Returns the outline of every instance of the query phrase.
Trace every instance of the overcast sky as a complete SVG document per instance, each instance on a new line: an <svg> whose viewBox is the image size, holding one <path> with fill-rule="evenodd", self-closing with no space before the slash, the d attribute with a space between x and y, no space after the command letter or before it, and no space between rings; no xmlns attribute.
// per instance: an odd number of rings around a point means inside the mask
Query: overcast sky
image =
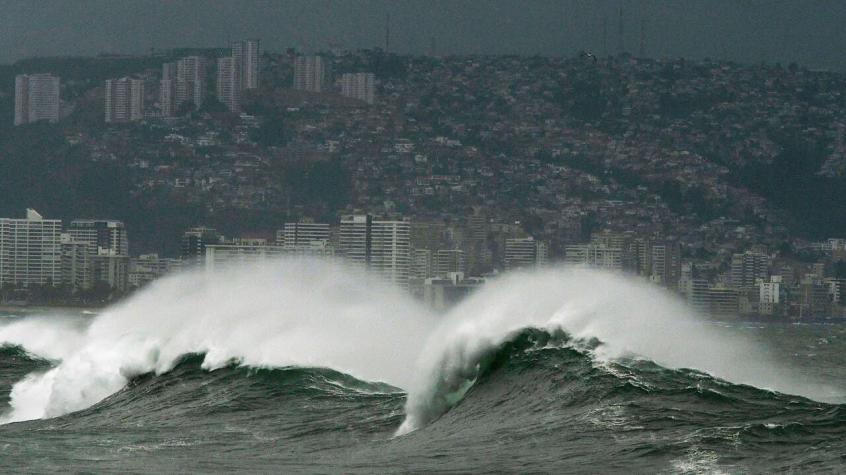
<svg viewBox="0 0 846 475"><path fill-rule="evenodd" d="M0 64L31 56L145 52L155 48L226 45L229 40L244 37L260 37L265 49L281 51L291 46L307 52L334 44L349 48L371 47L384 44L386 15L390 12L391 50L406 53L428 53L433 45L437 53L514 53L570 56L580 50L615 53L619 44L619 7L623 9L623 42L626 50L638 54L643 28L647 57L711 57L753 62L796 62L814 68L846 70L846 1L842 0L524 0L419 0L304 0L0 0Z"/></svg>

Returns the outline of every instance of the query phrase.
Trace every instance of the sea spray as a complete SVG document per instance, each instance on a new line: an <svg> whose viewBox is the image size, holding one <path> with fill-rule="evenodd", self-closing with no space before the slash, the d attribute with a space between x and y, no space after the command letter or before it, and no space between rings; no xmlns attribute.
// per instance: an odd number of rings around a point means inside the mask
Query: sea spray
<svg viewBox="0 0 846 475"><path fill-rule="evenodd" d="M693 368L723 379L826 401L837 401L844 397L841 390L808 383L796 372L773 360L764 349L737 335L707 324L677 297L654 285L617 274L579 268L560 268L512 273L490 282L481 290L453 309L430 337L417 362L416 380L409 390L405 420L397 433L401 435L426 425L449 408L456 392L466 391L467 382L475 379L482 359L525 328L542 329L551 333L563 331L576 340L598 340L601 344L592 349L592 355L601 362L624 357L646 358L669 368Z"/></svg>
<svg viewBox="0 0 846 475"><path fill-rule="evenodd" d="M438 320L404 292L360 271L335 263L311 259L285 259L258 264L224 267L212 272L199 271L187 272L157 281L139 294L97 316L83 333L73 338L74 348L53 354L43 348L37 335L19 331L1 343L17 344L38 355L62 359L57 366L43 374L31 375L14 386L6 422L57 416L88 407L124 387L130 378L150 371L159 374L169 371L183 354L205 353L204 368L211 370L235 361L254 367L328 367L359 378L404 387L410 384L413 364L422 343ZM0 335L13 332L1 326ZM34 326L32 332L44 330Z"/></svg>
<svg viewBox="0 0 846 475"><path fill-rule="evenodd" d="M670 368L694 368L728 380L824 400L842 399L842 392L809 384L768 357L763 349L726 330L702 323L680 299L656 286L628 277L586 269L550 269L512 273L493 280L445 315L435 315L403 292L362 271L336 263L310 259L282 259L259 264L222 267L212 272L191 271L159 280L127 301L104 311L86 326L47 319L24 325L19 321L0 325L0 344L15 344L38 356L61 361L47 372L32 374L15 384L5 421L48 418L87 408L123 388L135 375L169 372L185 353L205 354L202 367L210 371L236 362L251 367L327 367L367 381L380 381L407 390L406 418L398 433L403 434L429 423L451 407L473 383L486 357L525 328L568 334L571 340L592 340L591 353L599 362L624 357L643 357Z"/></svg>

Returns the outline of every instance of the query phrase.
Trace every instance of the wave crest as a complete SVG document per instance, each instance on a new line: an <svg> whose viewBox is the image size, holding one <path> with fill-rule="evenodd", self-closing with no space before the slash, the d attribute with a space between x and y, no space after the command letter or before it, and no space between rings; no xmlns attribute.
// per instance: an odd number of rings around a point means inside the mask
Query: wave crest
<svg viewBox="0 0 846 475"><path fill-rule="evenodd" d="M662 289L617 275L585 269L548 269L541 271L512 273L490 283L450 312L445 321L428 340L417 363L416 379L410 390L406 407L407 417L396 434L403 435L426 425L444 413L469 387L488 358L527 328L536 328L550 335L565 333L575 341L593 341L590 355L598 361L605 362L623 358L645 358L669 369L692 368L734 382L805 396L819 400L837 400L843 393L833 388L808 383L800 374L774 362L757 346L737 335L703 323L682 301Z"/></svg>

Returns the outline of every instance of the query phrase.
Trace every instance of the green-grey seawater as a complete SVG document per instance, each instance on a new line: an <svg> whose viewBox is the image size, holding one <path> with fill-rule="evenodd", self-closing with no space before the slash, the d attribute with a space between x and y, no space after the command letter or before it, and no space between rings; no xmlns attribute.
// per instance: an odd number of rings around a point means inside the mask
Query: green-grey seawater
<svg viewBox="0 0 846 475"><path fill-rule="evenodd" d="M189 472L223 471L336 473L411 472L518 472L535 471L565 473L707 473L840 472L846 469L846 405L823 403L720 380L694 370L668 370L646 360L623 360L609 364L596 364L585 350L561 341L551 346L545 333L528 329L495 350L469 392L456 404L431 424L401 437L393 436L404 417L405 393L386 385L367 383L332 370L296 368L258 369L230 366L212 371L200 369L202 357L188 354L166 375L138 375L123 389L88 409L49 419L0 425L0 471ZM820 379L846 379L846 325L733 324L730 329L767 342ZM4 403L13 384L30 372L46 370L52 363L28 356L21 348L6 346L0 354L0 402Z"/></svg>
<svg viewBox="0 0 846 475"><path fill-rule="evenodd" d="M443 472L655 473L846 473L846 330L845 324L710 322L695 314L683 301L656 286L624 276L586 269L556 268L510 273L491 280L450 310L439 312L426 308L402 290L341 264L310 259L286 259L262 264L183 273L157 281L124 302L92 315L66 311L0 316L0 472L96 472L416 473Z"/></svg>

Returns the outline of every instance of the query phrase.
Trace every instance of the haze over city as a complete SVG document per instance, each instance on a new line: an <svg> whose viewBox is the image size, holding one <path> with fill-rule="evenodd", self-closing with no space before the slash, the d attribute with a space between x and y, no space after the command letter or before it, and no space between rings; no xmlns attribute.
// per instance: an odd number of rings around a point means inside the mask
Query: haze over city
<svg viewBox="0 0 846 475"><path fill-rule="evenodd" d="M841 19L846 15L846 3L834 0L793 2L785 0L713 1L617 0L445 1L301 1L245 0L236 2L135 0L39 1L2 0L0 22L0 63L35 56L147 53L152 48L225 46L229 40L241 37L263 37L265 49L281 51L289 46L309 53L338 44L350 49L384 46L386 16L390 15L391 51L406 54L424 54L434 50L440 54L505 54L570 56L583 49L598 54L616 54L620 46L620 8L623 12L622 48L635 54L640 50L642 31L647 54L652 57L716 58L747 62L796 62L809 67L842 70L846 67L846 55L841 47L846 38Z"/></svg>

